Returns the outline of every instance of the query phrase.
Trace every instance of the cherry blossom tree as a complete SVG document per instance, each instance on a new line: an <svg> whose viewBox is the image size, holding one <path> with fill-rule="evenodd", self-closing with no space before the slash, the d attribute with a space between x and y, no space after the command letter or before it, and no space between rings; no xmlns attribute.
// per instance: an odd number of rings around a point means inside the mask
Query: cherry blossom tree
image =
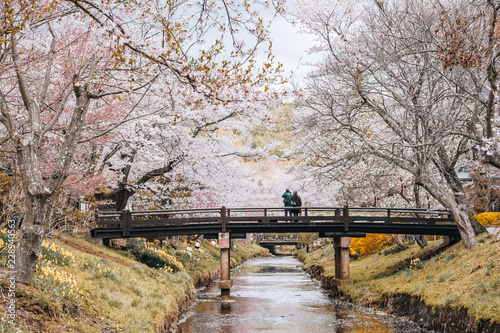
<svg viewBox="0 0 500 333"><path fill-rule="evenodd" d="M311 164L324 165L324 172L335 172L334 165L368 156L380 160L379 174L385 174L383 166L391 165L395 172L411 174L413 183L422 187L446 208L450 211L458 226L464 245L470 248L478 244L470 217L472 212L456 170L458 163L463 161L474 143L467 137L460 134L466 132L469 109L464 103L464 96L456 93L456 85L445 76L435 32L438 28L440 14L444 9L435 1L376 2L371 3L361 2L347 6L342 2L329 3L315 0L314 6L300 8L301 16L307 30L318 36L319 42L317 50L324 53L324 60L318 63L309 80L309 96L305 102L306 122L322 125L311 128L309 141L314 142L314 137L320 135L319 145L310 149L315 152L309 158Z"/></svg>
<svg viewBox="0 0 500 333"><path fill-rule="evenodd" d="M87 156L96 160L101 156L102 146L110 137L116 138L118 126L138 118L144 118L161 112L169 100L172 80L185 88L186 95L177 97L192 106L185 117L190 117L202 109L207 101L215 105L224 105L234 100L258 100L258 91L268 91L279 73L269 49L263 63L254 62L260 45L268 40L265 22L259 18L254 6L243 1L197 2L198 1L162 2L145 0L140 2L73 0L62 1L36 0L8 0L1 3L0 48L0 121L3 125L2 142L15 149L25 197L26 211L19 233L16 252L16 281L26 284L30 282L39 254L51 200L68 178L78 146L92 149ZM254 5L275 6L276 12L281 10L280 2L262 1ZM173 88L174 94L182 90ZM175 109L182 113L186 110Z"/></svg>
<svg viewBox="0 0 500 333"><path fill-rule="evenodd" d="M87 114L91 108L91 101L102 96L100 90L104 81L102 69L109 66L110 56L105 48L96 48L92 45L99 39L99 32L94 32L92 23L76 19L68 20L71 10L63 6L54 8L48 3L40 3L40 9L25 7L30 4L15 2L4 3L3 12L6 16L2 28L2 85L0 93L0 120L4 126L4 141L15 149L25 197L26 211L19 233L16 252L17 281L29 284L38 256L51 199L66 179ZM62 35L63 29L72 33ZM49 16L39 15L45 11ZM56 16L58 21L54 22Z"/></svg>
<svg viewBox="0 0 500 333"><path fill-rule="evenodd" d="M439 47L440 59L444 70L441 74L456 86L456 93L464 98L462 102L469 110L468 127L460 134L476 142L475 153L475 159L500 168L499 139L500 129L498 103L498 61L499 29L498 24L500 4L495 0L475 1L462 0L454 2L439 13L439 24L436 28L435 33Z"/></svg>
<svg viewBox="0 0 500 333"><path fill-rule="evenodd" d="M235 160L252 157L261 157L269 148L252 149L248 144L244 144L245 138L250 135L248 130L252 122L266 116L268 107L266 93L259 94L262 101L252 99L222 104L205 102L201 105L192 106L189 101L179 100L176 96L186 95L180 92L171 96L168 108L164 107L160 113L133 121L120 127L120 133L111 140L101 154L100 171L111 170L116 176L116 183L110 185L111 192L107 196L116 203L116 209L121 210L127 205L128 199L140 190L148 189L158 194L162 193L167 201L169 197L175 189L175 179L182 178L183 188L188 187L190 191L216 183L225 178L216 172L222 166L226 166ZM242 169L241 161L236 161Z"/></svg>

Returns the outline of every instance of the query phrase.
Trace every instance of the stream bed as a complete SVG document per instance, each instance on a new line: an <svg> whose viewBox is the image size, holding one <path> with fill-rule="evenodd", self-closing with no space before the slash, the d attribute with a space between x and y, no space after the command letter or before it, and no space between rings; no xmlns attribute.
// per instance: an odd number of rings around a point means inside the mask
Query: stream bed
<svg viewBox="0 0 500 333"><path fill-rule="evenodd" d="M392 316L385 313L362 307L331 298L326 292L321 289L318 282L310 277L301 269L302 263L291 256L280 256L251 259L232 271L233 286L231 292L230 310L223 310L219 299L220 291L214 284L197 294L197 299L191 310L183 319L177 333L239 333L262 332L310 333L323 332L348 333L426 333L431 332L420 328L413 322Z"/></svg>

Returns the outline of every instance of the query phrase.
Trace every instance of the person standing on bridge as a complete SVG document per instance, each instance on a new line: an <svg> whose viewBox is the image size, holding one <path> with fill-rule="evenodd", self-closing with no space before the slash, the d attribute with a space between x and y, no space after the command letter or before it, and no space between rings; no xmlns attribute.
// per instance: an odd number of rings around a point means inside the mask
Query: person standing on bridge
<svg viewBox="0 0 500 333"><path fill-rule="evenodd" d="M292 205L291 201L292 195L292 194L289 189L290 188L286 188L286 190L282 196L284 205L286 207L291 207ZM291 216L290 211L290 209L285 208L285 216Z"/></svg>
<svg viewBox="0 0 500 333"><path fill-rule="evenodd" d="M294 191L290 201L293 207L300 207L302 206L302 202L300 196L299 196L297 191ZM291 209L292 216L299 216L301 208L295 208ZM297 223L297 220L296 221Z"/></svg>

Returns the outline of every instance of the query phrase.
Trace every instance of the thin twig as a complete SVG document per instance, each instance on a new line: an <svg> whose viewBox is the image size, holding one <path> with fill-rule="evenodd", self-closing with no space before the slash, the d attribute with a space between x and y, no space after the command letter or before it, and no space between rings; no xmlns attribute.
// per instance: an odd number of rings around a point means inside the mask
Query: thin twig
<svg viewBox="0 0 500 333"><path fill-rule="evenodd" d="M500 261L500 259L495 259L497 260L490 261L486 267L484 272L482 276L482 282L484 281L485 273L486 275L489 266L495 262Z"/></svg>

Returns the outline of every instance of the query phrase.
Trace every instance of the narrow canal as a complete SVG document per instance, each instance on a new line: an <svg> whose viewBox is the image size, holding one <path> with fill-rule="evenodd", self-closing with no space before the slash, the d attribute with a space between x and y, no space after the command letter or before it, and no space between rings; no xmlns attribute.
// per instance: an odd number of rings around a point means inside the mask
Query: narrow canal
<svg viewBox="0 0 500 333"><path fill-rule="evenodd" d="M325 292L321 290L317 281L311 279L301 268L301 262L291 256L251 259L232 272L233 286L230 294L235 297L230 310L222 310L220 301L216 300L220 291L214 286L199 294L191 312L184 319L178 332L183 333L238 333L261 332L311 333L322 332L349 333L387 333L430 332L421 329L415 324L377 311L356 306L330 298Z"/></svg>

